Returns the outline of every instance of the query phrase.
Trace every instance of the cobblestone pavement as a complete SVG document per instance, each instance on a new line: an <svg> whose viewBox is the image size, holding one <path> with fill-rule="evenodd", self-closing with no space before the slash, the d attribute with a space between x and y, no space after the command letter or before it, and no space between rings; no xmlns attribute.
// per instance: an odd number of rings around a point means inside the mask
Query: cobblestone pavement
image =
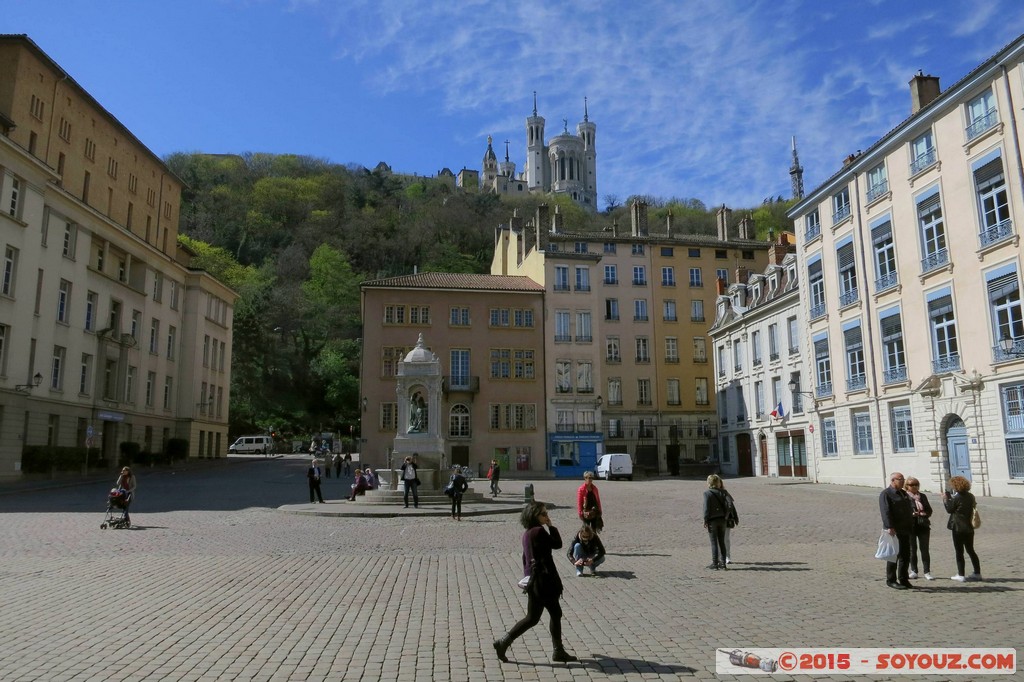
<svg viewBox="0 0 1024 682"><path fill-rule="evenodd" d="M729 480L742 521L733 534L731 571L708 571L709 547L699 519L703 481L670 479L599 482L607 526L602 536L610 554L598 577L575 578L567 561L558 564L565 584L563 640L582 660L569 666L551 663L546 618L511 647L506 665L498 661L490 644L525 613L525 597L512 585L521 573L519 520L515 514L468 516L461 522L430 516L372 518L286 514L277 507L307 500L303 459L273 459L184 472L138 472L140 485L131 530L100 530L108 483L0 494L0 680L20 680L634 680L715 679L715 647L1015 647L1024 654L1024 617L1018 592L1024 584L1024 545L1020 541L1024 502L981 497L984 525L976 536L985 582L959 584L947 579L956 571L943 511L937 511L932 543L933 582L917 581L919 589L899 592L884 587L884 565L872 558L880 526L876 489L769 482L764 479ZM538 498L555 506L551 517L567 540L575 531L575 481L502 479L503 503L521 501L525 483L533 483ZM337 501L348 481L325 480L324 496ZM905 675L895 680L943 679Z"/></svg>

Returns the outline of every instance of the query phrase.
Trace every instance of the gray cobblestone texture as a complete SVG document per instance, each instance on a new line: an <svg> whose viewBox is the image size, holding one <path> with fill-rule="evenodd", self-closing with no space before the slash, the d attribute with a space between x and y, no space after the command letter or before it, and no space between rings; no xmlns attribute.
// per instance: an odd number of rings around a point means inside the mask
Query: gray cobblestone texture
<svg viewBox="0 0 1024 682"><path fill-rule="evenodd" d="M490 644L525 613L525 598L513 584L521 575L519 509L526 483L553 506L552 520L567 541L578 527L574 509L577 481L502 479L503 495L493 501L465 509L463 522L451 520L442 506L386 517L360 515L357 504L340 501L349 481L325 480L326 505L307 505L304 459L271 459L184 471L141 471L131 530L100 530L109 481L33 490L0 487L0 680L258 680L273 681L336 680L647 680L714 679L717 647L1013 647L1024 653L1024 613L1018 592L1024 584L1023 502L1015 499L978 498L985 522L976 539L985 580L955 584L953 550L937 494L932 537L932 581L916 580L917 590L897 591L884 586L884 564L872 558L880 527L876 489L808 484L783 485L762 479L727 480L742 519L733 533L730 571L707 571L711 551L699 518L703 480L598 481L607 522L602 537L610 556L596 577L576 578L568 562L558 557L564 585L564 642L580 663L552 664L546 617L509 649L510 663L499 663ZM940 680L943 676L898 675L893 680ZM843 680L888 678L836 675ZM473 482L476 490L486 491L486 480Z"/></svg>

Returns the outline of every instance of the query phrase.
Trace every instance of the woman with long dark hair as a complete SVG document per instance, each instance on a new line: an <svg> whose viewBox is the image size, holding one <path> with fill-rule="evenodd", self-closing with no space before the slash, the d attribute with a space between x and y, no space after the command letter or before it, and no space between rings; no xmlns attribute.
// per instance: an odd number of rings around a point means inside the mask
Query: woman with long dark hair
<svg viewBox="0 0 1024 682"><path fill-rule="evenodd" d="M570 662L580 660L564 650L561 638L561 626L562 610L559 602L563 587L553 559L553 550L562 548L562 541L558 529L551 524L546 507L542 502L534 501L526 504L520 518L521 523L526 530L522 536L524 577L529 577L527 613L506 635L492 643L501 662L508 662L506 651L517 638L539 622L543 610L547 609L550 619L550 631L553 647L552 662Z"/></svg>

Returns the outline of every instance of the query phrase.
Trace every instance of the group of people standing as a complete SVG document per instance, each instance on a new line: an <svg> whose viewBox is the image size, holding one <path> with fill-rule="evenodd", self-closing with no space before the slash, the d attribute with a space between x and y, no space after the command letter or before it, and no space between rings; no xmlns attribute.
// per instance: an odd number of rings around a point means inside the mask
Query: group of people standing
<svg viewBox="0 0 1024 682"><path fill-rule="evenodd" d="M886 584L893 589L914 589L910 580L919 576L918 567L926 580L933 580L930 562L930 537L932 509L925 493L920 491L920 481L914 477L905 477L901 472L893 472L890 476L890 485L880 493L879 501L883 530L896 537L898 544L898 555L895 561L886 561ZM942 493L941 499L948 514L947 528L951 531L958 574L950 578L958 582L982 579L980 561L974 547L975 528L980 524L977 520L976 499L970 491L971 482L962 476L954 476L949 481L949 489ZM965 574L965 551L971 560L973 573Z"/></svg>
<svg viewBox="0 0 1024 682"><path fill-rule="evenodd" d="M310 503L325 503L321 487L321 480L330 468L330 463L322 467L319 461L315 456L311 461L306 473L309 492ZM351 485L351 492L345 497L353 502L357 495L363 495L365 491L378 488L380 484L378 476L368 465L365 469L356 468L354 481ZM341 455L335 455L334 463L337 471L337 476L340 480L342 469L350 469L351 455L345 455L345 459L338 459Z"/></svg>

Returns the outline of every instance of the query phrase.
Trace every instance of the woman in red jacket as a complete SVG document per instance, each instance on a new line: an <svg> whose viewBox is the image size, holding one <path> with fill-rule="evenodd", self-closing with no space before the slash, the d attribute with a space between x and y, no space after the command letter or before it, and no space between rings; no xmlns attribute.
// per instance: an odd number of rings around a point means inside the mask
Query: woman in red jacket
<svg viewBox="0 0 1024 682"><path fill-rule="evenodd" d="M578 515L582 522L592 528L596 532L600 532L603 528L603 512L597 487L593 484L594 474L591 470L584 473L584 482L577 491L577 509Z"/></svg>

